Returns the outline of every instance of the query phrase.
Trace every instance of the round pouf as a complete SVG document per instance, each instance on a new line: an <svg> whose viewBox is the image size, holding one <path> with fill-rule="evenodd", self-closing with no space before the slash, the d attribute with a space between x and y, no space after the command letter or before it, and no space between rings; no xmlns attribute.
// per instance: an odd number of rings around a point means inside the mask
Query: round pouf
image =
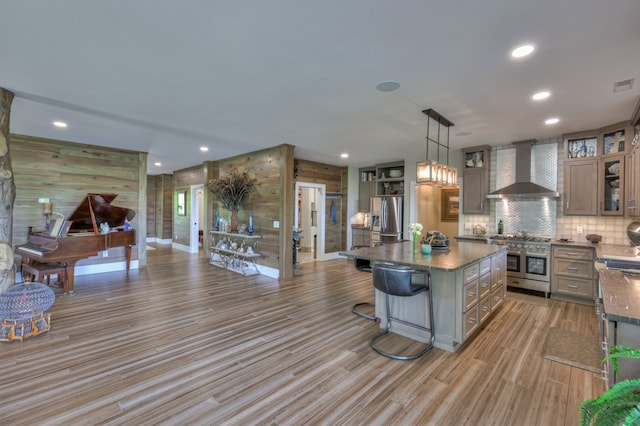
<svg viewBox="0 0 640 426"><path fill-rule="evenodd" d="M41 283L33 283L15 284L0 295L0 318L2 322L0 326L0 341L22 340L49 331L50 327L50 315L43 313L52 306L55 300L55 295L52 289Z"/></svg>

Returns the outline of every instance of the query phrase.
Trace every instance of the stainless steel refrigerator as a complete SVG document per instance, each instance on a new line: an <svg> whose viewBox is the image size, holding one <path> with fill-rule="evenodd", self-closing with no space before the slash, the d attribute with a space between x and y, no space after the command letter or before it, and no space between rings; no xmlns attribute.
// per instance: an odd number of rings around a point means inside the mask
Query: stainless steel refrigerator
<svg viewBox="0 0 640 426"><path fill-rule="evenodd" d="M383 243L394 243L402 240L403 222L403 196L377 196L371 198L371 222L372 230L371 239L373 245Z"/></svg>

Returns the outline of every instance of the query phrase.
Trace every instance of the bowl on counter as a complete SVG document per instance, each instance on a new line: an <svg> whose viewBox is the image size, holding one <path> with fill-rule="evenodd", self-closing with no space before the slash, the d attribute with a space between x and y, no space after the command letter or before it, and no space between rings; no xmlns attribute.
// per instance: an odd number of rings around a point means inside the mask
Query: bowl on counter
<svg viewBox="0 0 640 426"><path fill-rule="evenodd" d="M399 169L393 169L389 170L389 176L392 178L398 178L403 176L403 171Z"/></svg>

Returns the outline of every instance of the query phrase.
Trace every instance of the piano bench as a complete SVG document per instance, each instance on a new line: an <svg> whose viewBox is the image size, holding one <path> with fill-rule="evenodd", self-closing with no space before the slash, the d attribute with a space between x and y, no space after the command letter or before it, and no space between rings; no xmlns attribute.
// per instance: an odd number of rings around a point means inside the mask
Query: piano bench
<svg viewBox="0 0 640 426"><path fill-rule="evenodd" d="M50 275L57 275L60 282L61 280L66 288L66 270L64 265L56 262L49 262L45 263L35 262L23 263L21 265L23 279L33 277L33 280L41 282L46 275L47 281L47 285L50 285Z"/></svg>

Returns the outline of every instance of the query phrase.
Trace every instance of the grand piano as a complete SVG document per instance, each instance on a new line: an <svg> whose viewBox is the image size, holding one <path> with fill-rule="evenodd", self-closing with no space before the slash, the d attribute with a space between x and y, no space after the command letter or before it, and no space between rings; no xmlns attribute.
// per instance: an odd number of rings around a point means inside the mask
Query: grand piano
<svg viewBox="0 0 640 426"><path fill-rule="evenodd" d="M131 247L136 244L136 230L116 230L135 217L135 211L130 209L111 205L111 202L118 194L106 194L88 193L74 210L67 220L70 224L67 235L63 237L54 237L45 232L29 234L27 243L16 246L15 252L23 257L23 262L33 262L44 263L57 262L64 266L66 275L63 281L63 288L65 293L74 294L74 271L76 263L80 260L97 255L101 251L117 247L125 247L126 267L127 275L130 269ZM100 227L105 223L109 224L109 232L100 233Z"/></svg>

